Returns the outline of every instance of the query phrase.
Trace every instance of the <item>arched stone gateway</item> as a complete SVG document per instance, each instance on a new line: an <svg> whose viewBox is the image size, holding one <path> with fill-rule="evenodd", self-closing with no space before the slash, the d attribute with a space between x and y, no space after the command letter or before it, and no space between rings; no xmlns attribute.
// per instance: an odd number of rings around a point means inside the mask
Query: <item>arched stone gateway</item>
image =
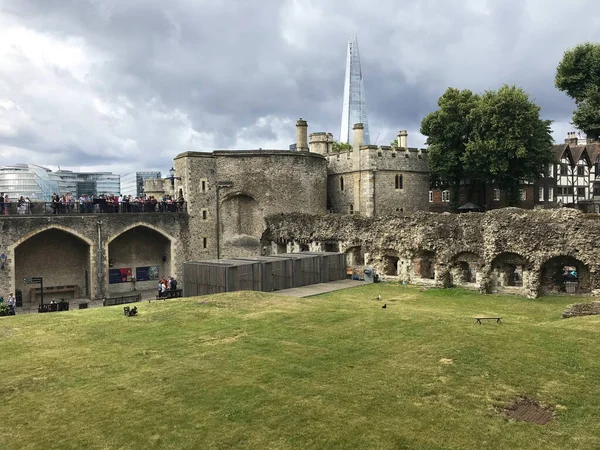
<svg viewBox="0 0 600 450"><path fill-rule="evenodd" d="M221 257L234 256L259 256L261 247L260 238L265 227L263 216L263 212L258 201L253 196L243 193L235 193L224 198L221 204L220 211L220 221L222 241Z"/></svg>
<svg viewBox="0 0 600 450"><path fill-rule="evenodd" d="M472 252L465 251L458 254L451 258L450 271L450 281L452 285L470 287L475 285L478 280L477 272L481 270L481 263L482 259L476 254Z"/></svg>
<svg viewBox="0 0 600 450"><path fill-rule="evenodd" d="M569 293L573 294L580 293L591 293L590 272L588 266L581 261L573 257L564 255L559 255L549 259L542 265L541 270L540 289L543 294L550 293Z"/></svg>
<svg viewBox="0 0 600 450"><path fill-rule="evenodd" d="M531 263L525 258L518 254L510 252L505 252L496 256L491 263L491 270L490 279L492 289L525 290L530 287L529 279L531 268Z"/></svg>
<svg viewBox="0 0 600 450"><path fill-rule="evenodd" d="M159 279L163 277L173 276L172 242L169 237L149 227L142 225L137 225L115 236L108 241L108 262L107 293L112 297L133 291L155 290Z"/></svg>
<svg viewBox="0 0 600 450"><path fill-rule="evenodd" d="M40 301L40 286L36 284L27 284L23 279L40 276L44 278L44 302L57 301L64 299L68 301L81 298L91 298L93 294L91 267L92 261L91 242L72 232L56 227L52 227L26 237L17 243L14 248L15 274L14 286L16 291L21 291L23 303L31 308Z"/></svg>

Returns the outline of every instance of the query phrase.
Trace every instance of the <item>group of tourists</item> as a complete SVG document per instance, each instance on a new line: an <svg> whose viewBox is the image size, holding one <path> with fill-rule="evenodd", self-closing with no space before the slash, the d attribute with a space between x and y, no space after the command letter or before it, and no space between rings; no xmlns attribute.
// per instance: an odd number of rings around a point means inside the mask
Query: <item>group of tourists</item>
<svg viewBox="0 0 600 450"><path fill-rule="evenodd" d="M158 297L166 297L168 292L177 290L177 280L172 277L163 277L159 282L157 287L158 291Z"/></svg>
<svg viewBox="0 0 600 450"><path fill-rule="evenodd" d="M12 292L10 293L8 297L6 303L7 308L8 306L8 314L11 315L15 315L16 299ZM4 304L4 299L1 295L0 298L0 305Z"/></svg>

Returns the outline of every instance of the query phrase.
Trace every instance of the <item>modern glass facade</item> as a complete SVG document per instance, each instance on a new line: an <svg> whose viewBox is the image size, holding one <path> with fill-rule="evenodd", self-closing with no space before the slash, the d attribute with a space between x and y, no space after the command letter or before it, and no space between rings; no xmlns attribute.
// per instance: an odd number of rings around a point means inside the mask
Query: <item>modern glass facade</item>
<svg viewBox="0 0 600 450"><path fill-rule="evenodd" d="M0 193L8 194L9 198L13 201L17 200L22 196L34 200L50 201L53 193L61 193L60 184L62 180L48 169L36 165L18 164L13 165L0 165Z"/></svg>
<svg viewBox="0 0 600 450"><path fill-rule="evenodd" d="M40 166L28 164L16 164L12 165L0 165L0 192L9 195L10 200L18 200L20 196L28 197L32 200L50 201L53 193L61 195L69 193L76 196L84 194L97 196L99 195L120 194L120 175L109 173L82 173L60 170L54 173L49 169Z"/></svg>
<svg viewBox="0 0 600 450"><path fill-rule="evenodd" d="M121 191L120 186L120 175L107 172L101 172L95 173L91 172L77 172L60 170L55 173L62 179L61 192L65 194L68 192L73 195L80 196L84 194L97 196L114 194L119 195Z"/></svg>
<svg viewBox="0 0 600 450"><path fill-rule="evenodd" d="M145 171L143 172L135 172L124 175L121 178L121 193L124 195L130 195L134 197L139 197L144 195L144 181L147 179L154 179L161 178L161 171Z"/></svg>
<svg viewBox="0 0 600 450"><path fill-rule="evenodd" d="M362 123L364 127L363 134L363 145L370 145L370 138L365 93L357 39L356 37L348 42L348 46L345 77L342 116L340 138L340 142L353 144L353 126L357 123Z"/></svg>

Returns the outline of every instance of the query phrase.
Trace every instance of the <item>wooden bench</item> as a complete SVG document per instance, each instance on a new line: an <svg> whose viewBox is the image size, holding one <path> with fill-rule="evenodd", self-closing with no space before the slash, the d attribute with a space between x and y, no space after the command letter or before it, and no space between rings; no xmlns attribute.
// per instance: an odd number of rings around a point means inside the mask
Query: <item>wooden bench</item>
<svg viewBox="0 0 600 450"><path fill-rule="evenodd" d="M160 294L156 296L156 299L162 299L164 300L174 298L178 298L183 297L182 289L176 289L174 290L169 290Z"/></svg>
<svg viewBox="0 0 600 450"><path fill-rule="evenodd" d="M135 295L125 296L119 297L107 298L103 300L103 306L109 306L125 304L130 303L141 302L141 294L137 294Z"/></svg>
<svg viewBox="0 0 600 450"><path fill-rule="evenodd" d="M496 320L496 323L501 323L501 317L481 317L477 318L474 319L476 319L476 323L482 324L481 320Z"/></svg>

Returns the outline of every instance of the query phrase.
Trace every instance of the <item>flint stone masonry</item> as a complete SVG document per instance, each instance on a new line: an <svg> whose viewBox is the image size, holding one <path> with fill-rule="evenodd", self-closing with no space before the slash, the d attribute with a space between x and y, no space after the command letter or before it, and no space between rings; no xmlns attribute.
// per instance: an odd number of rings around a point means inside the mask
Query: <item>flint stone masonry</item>
<svg viewBox="0 0 600 450"><path fill-rule="evenodd" d="M178 277L182 274L183 262L189 259L189 244L190 240L187 213L163 213L159 214L124 214L36 216L10 216L0 217L0 253L5 253L8 257L5 269L0 271L0 294L5 295L18 289L23 291L23 301L28 302L31 289L40 286L24 284L23 277L44 276L44 287L68 285L78 285L81 297L97 299L107 297L112 293L134 290L132 283L109 286L108 268L135 267L155 265L171 272L159 274ZM136 282L138 290L155 288L156 281Z"/></svg>
<svg viewBox="0 0 600 450"><path fill-rule="evenodd" d="M267 229L263 236L263 244L273 250L298 246L318 248L320 243L337 242L341 251L352 253L352 259L364 259L364 265L373 267L385 277L410 283L446 287L452 285L462 285L485 293L508 292L535 297L545 293L558 291L565 286L558 279L564 266L576 265L580 276L578 293L595 292L600 288L600 248L596 243L600 241L600 216L569 209L541 210L523 210L516 208L507 208L482 213L470 213L455 215L420 212L372 218L359 216L331 214L323 216L292 214L267 217Z"/></svg>
<svg viewBox="0 0 600 450"><path fill-rule="evenodd" d="M562 318L567 318L581 316L596 315L600 315L600 301L596 301L589 303L581 303L569 305L562 314Z"/></svg>

